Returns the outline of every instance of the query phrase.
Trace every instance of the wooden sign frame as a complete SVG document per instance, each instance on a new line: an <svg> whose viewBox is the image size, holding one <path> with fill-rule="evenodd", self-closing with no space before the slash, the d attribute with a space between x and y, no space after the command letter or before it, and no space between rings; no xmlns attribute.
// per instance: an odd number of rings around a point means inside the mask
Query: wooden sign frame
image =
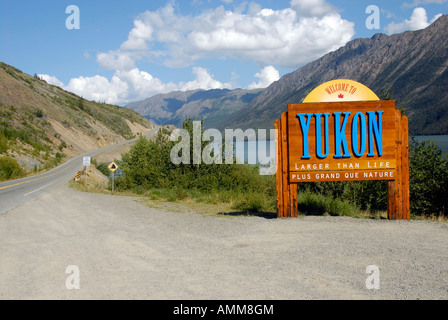
<svg viewBox="0 0 448 320"><path fill-rule="evenodd" d="M324 181L379 180L387 180L387 203L388 219L410 220L409 191L409 153L408 130L408 118L395 108L395 101L358 101L342 103L338 102L295 104L288 105L288 112L283 113L280 119L275 121L275 128L278 132L276 140L276 149L277 169L276 178L277 200L277 217L298 217L297 184L301 182L294 174L301 172L307 177L303 182ZM301 110L301 124L306 124L312 129L308 132L313 132L312 123L312 113L315 120L323 114L322 110L330 110L334 113L343 110L353 110L350 116L354 116L364 106L373 110L387 110L381 134L387 133L384 139L384 151L375 155L357 154L349 159L340 158L337 167L334 153L326 160L314 158L315 162L311 162L302 155L302 160L298 160L298 127L297 110ZM358 137L368 134L365 127L357 126L358 120L366 118L366 116L357 115L356 124ZM369 148L361 143L356 146L357 152L364 146L364 150ZM373 167L368 160L378 163L377 167ZM346 151L350 146L353 151L351 143L347 142ZM331 121L331 116L327 114L327 122ZM325 179L317 180L313 174ZM383 167L379 167L379 163L388 164ZM326 129L321 122L322 128L321 132ZM375 111L370 111L369 115L373 115ZM311 144L311 150L317 147ZM331 136L326 139L332 141ZM307 119L304 115L309 115Z"/></svg>

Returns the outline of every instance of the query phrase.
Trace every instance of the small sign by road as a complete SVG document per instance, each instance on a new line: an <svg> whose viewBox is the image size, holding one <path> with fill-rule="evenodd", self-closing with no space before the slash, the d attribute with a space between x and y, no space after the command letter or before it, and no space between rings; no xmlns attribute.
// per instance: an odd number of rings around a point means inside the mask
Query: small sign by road
<svg viewBox="0 0 448 320"><path fill-rule="evenodd" d="M108 167L111 172L113 173L119 168L117 164L114 162L112 162Z"/></svg>
<svg viewBox="0 0 448 320"><path fill-rule="evenodd" d="M83 157L83 166L90 166L91 162L91 157Z"/></svg>
<svg viewBox="0 0 448 320"><path fill-rule="evenodd" d="M114 162L113 162L111 163L110 163L108 167L109 169L112 173L112 192L114 192L114 176L115 176L114 172L118 169L118 165Z"/></svg>

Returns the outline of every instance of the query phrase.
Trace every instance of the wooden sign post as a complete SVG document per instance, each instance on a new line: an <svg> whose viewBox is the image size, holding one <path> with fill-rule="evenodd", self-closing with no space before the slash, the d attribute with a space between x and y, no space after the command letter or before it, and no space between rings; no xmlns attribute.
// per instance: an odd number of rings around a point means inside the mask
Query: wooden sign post
<svg viewBox="0 0 448 320"><path fill-rule="evenodd" d="M316 95L316 89L324 88L328 94L336 95L342 102L311 102L288 105L288 112L283 113L275 123L275 127L278 131L276 143L276 154L278 167L276 176L277 190L277 207L278 217L298 217L297 192L297 183L329 181L387 180L388 219L409 219L409 186L408 119L395 106L395 101L381 101L367 88L359 83L348 80L337 80L333 91L327 83L315 89L310 95ZM350 94L350 87L352 92L368 92L370 100L358 101L356 96L344 101L342 92Z"/></svg>

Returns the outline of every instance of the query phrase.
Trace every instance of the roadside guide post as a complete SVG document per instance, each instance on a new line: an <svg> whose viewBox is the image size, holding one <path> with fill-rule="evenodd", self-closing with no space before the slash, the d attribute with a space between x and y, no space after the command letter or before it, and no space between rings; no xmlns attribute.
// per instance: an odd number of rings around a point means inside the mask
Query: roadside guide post
<svg viewBox="0 0 448 320"><path fill-rule="evenodd" d="M89 157L85 156L84 158L83 156L83 165L85 168L84 167L84 171L86 174L86 183L87 181L87 167L90 166L91 162L91 157Z"/></svg>
<svg viewBox="0 0 448 320"><path fill-rule="evenodd" d="M109 169L112 173L112 192L114 192L114 174L117 169L118 169L118 165L114 162L112 162L108 167Z"/></svg>

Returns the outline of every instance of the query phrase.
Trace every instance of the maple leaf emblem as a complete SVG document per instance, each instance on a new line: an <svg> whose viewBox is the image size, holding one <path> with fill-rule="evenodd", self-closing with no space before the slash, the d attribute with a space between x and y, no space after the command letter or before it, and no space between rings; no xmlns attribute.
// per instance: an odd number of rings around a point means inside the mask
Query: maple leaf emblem
<svg viewBox="0 0 448 320"><path fill-rule="evenodd" d="M344 97L344 95L343 94L339 94L338 97L338 98L343 99Z"/></svg>

